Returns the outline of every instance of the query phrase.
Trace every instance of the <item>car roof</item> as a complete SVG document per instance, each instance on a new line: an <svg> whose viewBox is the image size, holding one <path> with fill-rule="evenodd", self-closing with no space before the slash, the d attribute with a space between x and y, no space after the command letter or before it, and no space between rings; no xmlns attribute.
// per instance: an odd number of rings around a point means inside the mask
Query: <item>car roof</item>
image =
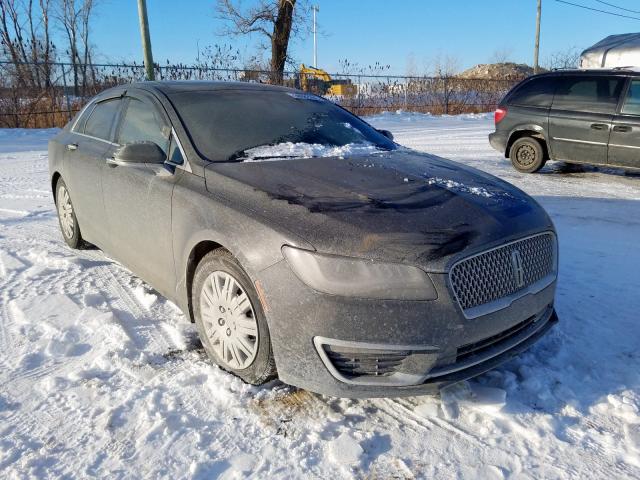
<svg viewBox="0 0 640 480"><path fill-rule="evenodd" d="M623 67L607 69L560 69L534 75L528 78L559 76L579 75L592 76L640 76L640 67L633 67Z"/></svg>
<svg viewBox="0 0 640 480"><path fill-rule="evenodd" d="M113 92L121 90L137 89L160 92L166 95L187 92L217 91L228 90L261 91L273 91L292 92L297 90L291 88L254 82L226 81L205 81L194 80L190 81L152 81L136 82L120 85L107 90L104 92Z"/></svg>

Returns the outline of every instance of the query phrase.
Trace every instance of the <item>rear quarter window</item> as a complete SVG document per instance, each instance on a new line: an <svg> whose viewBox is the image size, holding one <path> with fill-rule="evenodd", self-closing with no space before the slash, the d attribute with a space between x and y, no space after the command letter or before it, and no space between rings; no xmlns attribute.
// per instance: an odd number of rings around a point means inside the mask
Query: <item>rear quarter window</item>
<svg viewBox="0 0 640 480"><path fill-rule="evenodd" d="M508 105L522 106L543 107L548 108L551 106L558 79L557 77L543 77L536 78L526 81L515 88L513 92L508 96L507 101Z"/></svg>

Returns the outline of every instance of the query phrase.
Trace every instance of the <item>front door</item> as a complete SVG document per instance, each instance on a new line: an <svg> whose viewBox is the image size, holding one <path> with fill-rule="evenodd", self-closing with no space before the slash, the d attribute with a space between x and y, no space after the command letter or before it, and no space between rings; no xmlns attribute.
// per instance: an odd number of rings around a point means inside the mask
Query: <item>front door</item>
<svg viewBox="0 0 640 480"><path fill-rule="evenodd" d="M112 241L110 249L114 256L165 295L172 297L175 289L175 271L173 258L171 224L171 206L173 187L183 171L179 169L167 169L164 165L135 164L121 165L105 164L103 178L104 203ZM168 154L170 146L170 124L150 96L126 96L122 119L115 138L119 145L142 141L154 142ZM112 157L118 147L114 146L107 155Z"/></svg>
<svg viewBox="0 0 640 480"><path fill-rule="evenodd" d="M640 168L640 79L632 79L628 89L619 114L614 116L612 129L609 142L608 157L608 163L612 165L617 166Z"/></svg>
<svg viewBox="0 0 640 480"><path fill-rule="evenodd" d="M624 77L569 75L562 79L557 89L549 115L550 150L552 159L598 164L607 164L607 147L614 114L624 83Z"/></svg>
<svg viewBox="0 0 640 480"><path fill-rule="evenodd" d="M108 242L108 226L104 220L105 216L101 180L102 169L105 162L105 154L112 145L113 128L122 102L118 97L100 101L89 107L65 138L66 151L65 156L64 177L74 206L74 210L85 239L101 247Z"/></svg>

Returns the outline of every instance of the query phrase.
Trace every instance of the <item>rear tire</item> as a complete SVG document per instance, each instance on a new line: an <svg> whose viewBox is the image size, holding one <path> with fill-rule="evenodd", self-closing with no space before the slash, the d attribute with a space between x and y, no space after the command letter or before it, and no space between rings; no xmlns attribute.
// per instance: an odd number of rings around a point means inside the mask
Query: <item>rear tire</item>
<svg viewBox="0 0 640 480"><path fill-rule="evenodd" d="M194 276L192 294L192 303L196 326L203 345L209 357L223 369L239 377L246 382L255 385L263 384L275 377L277 373L271 345L269 329L259 298L253 284L236 259L225 249L217 249L204 256L198 265Z"/></svg>
<svg viewBox="0 0 640 480"><path fill-rule="evenodd" d="M523 173L534 173L538 171L545 165L546 161L543 147L538 139L531 137L523 137L514 142L510 149L510 160L515 169Z"/></svg>
<svg viewBox="0 0 640 480"><path fill-rule="evenodd" d="M84 245L79 225L75 213L69 191L64 181L60 178L56 184L56 208L58 215L59 223L62 235L67 245L74 249L81 249Z"/></svg>

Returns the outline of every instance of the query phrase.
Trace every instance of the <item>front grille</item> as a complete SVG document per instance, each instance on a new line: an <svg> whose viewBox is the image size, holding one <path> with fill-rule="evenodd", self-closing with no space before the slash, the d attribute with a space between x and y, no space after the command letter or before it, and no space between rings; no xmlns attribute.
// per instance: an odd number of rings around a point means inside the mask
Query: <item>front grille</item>
<svg viewBox="0 0 640 480"><path fill-rule="evenodd" d="M476 342L464 345L458 348L457 352L456 363L459 362L464 361L476 355L480 355L484 353L503 342L517 335L531 325L536 320L536 314L500 333Z"/></svg>
<svg viewBox="0 0 640 480"><path fill-rule="evenodd" d="M348 378L355 378L363 376L374 376L378 377L389 376L395 373L407 356L412 353L409 351L379 351L375 350L357 351L335 346L324 345L323 347L330 361L338 372Z"/></svg>
<svg viewBox="0 0 640 480"><path fill-rule="evenodd" d="M461 308L466 310L493 302L521 291L554 273L555 265L556 236L551 233L544 233L514 242L465 259L455 264L450 273L451 284Z"/></svg>

